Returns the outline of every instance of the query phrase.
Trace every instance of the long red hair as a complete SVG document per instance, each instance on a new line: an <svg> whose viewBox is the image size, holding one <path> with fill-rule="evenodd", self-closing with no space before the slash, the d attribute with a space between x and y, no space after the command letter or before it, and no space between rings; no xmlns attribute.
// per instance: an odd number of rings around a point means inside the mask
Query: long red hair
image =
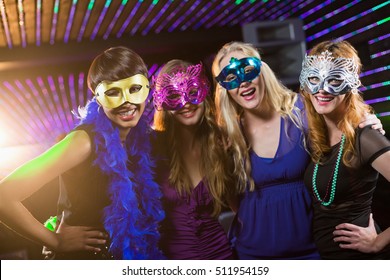
<svg viewBox="0 0 390 280"><path fill-rule="evenodd" d="M361 121L364 117L365 113L373 111L371 107L365 104L361 94L356 94L349 91L344 98L345 108L349 108L345 112L344 116L337 125L340 130L342 131L346 138L342 160L344 164L351 167L353 158L356 153L354 146L356 135L356 129ZM300 90L303 95L307 115L309 128L309 137L311 157L314 162L320 162L320 161L324 154L328 153L331 149L328 137L328 131L323 116L317 113L310 99L310 94L303 89ZM336 58L341 57L354 59L358 66L358 74L360 74L361 68L362 66L356 50L351 44L346 41L333 42L331 41L325 41L314 46L309 53L309 55L319 55L323 52L327 51L331 52L333 57Z"/></svg>

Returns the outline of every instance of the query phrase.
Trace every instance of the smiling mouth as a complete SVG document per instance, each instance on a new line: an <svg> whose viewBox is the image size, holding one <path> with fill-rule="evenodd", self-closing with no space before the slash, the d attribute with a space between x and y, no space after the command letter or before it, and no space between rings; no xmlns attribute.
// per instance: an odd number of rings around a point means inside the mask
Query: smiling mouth
<svg viewBox="0 0 390 280"><path fill-rule="evenodd" d="M315 98L320 102L329 102L333 100L335 98L333 97L326 97L316 96Z"/></svg>
<svg viewBox="0 0 390 280"><path fill-rule="evenodd" d="M119 115L125 117L131 116L134 115L134 114L136 110L136 108L133 108L133 109L126 111L118 112Z"/></svg>
<svg viewBox="0 0 390 280"><path fill-rule="evenodd" d="M189 117L193 115L197 109L198 108L193 108L195 109L184 110L186 111L179 112L179 115L181 115L185 117Z"/></svg>
<svg viewBox="0 0 390 280"><path fill-rule="evenodd" d="M247 97L253 95L255 93L255 89L250 89L252 90L244 91L246 92L239 94L243 97Z"/></svg>

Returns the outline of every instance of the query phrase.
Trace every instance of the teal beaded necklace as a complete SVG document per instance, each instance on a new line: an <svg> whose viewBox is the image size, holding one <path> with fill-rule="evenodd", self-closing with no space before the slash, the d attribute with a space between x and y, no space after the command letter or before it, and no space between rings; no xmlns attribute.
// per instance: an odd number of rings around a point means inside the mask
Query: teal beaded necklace
<svg viewBox="0 0 390 280"><path fill-rule="evenodd" d="M313 190L316 197L318 201L320 201L323 206L327 206L331 204L333 202L335 195L337 180L340 162L342 156L345 140L345 135L343 134L342 133L340 147L338 153L336 161L334 168L330 194L329 199L328 201L325 201L328 192L327 191L323 199L322 200L317 189L317 186L316 181L319 165L320 164L316 163L313 171L312 182ZM328 187L329 189L329 184Z"/></svg>

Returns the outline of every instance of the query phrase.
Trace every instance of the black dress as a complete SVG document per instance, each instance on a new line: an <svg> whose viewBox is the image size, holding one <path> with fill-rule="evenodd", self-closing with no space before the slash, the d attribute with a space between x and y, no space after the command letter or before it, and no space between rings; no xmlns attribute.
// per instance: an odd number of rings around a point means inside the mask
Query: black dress
<svg viewBox="0 0 390 280"><path fill-rule="evenodd" d="M379 132L368 126L362 129L358 129L355 145L358 157L354 159L353 164L357 168L350 168L346 166L340 161L334 200L329 206L323 206L314 194L312 181L314 168L314 163L311 162L305 172L305 184L313 196L314 215L313 220L313 232L315 241L318 248L323 259L381 259L386 258L384 252L377 254L365 254L355 250L339 248L339 244L333 241L333 232L338 224L343 223L350 223L367 228L371 211L372 199L379 173L370 166L377 157L390 150L390 141ZM323 161L325 163L319 166L317 174L316 184L320 198L324 201L328 201L336 159L340 146L340 142L332 147L331 151ZM381 231L377 226L377 232Z"/></svg>
<svg viewBox="0 0 390 280"><path fill-rule="evenodd" d="M104 231L103 220L103 209L111 203L108 194L108 187L109 179L107 175L103 174L99 167L93 163L96 158L96 152L92 150L91 155L85 161L61 175L60 180L60 191L57 214L58 224L64 214L64 220L67 225L76 226L87 226L96 228L98 230ZM73 260L82 259L110 259L111 257L107 250L108 244L101 246L101 252L97 253L86 251L81 251L65 253L55 253L55 259L69 259ZM94 147L94 134L89 125L81 125L75 129L87 132L92 142L92 147Z"/></svg>

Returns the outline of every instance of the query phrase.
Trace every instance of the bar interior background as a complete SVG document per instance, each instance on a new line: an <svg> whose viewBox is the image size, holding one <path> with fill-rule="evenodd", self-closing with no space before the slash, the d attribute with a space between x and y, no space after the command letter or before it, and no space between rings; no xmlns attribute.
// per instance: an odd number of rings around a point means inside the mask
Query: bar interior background
<svg viewBox="0 0 390 280"><path fill-rule="evenodd" d="M82 0L0 0L0 180L19 165L44 151L71 130L78 119L71 113L93 96L86 86L87 70L93 58L105 49L112 46L125 45L137 51L145 60L149 67L150 75L156 74L164 62L174 58L186 59L195 62L201 61L209 68L216 51L225 43L235 40L252 42L262 50L264 61L268 62L282 81L293 90L298 90L298 77L304 53L320 41L332 39L346 39L358 49L364 68L361 77L363 84L362 90L365 101L372 106L390 136L390 18L389 13L390 1L368 0L338 1L294 0L279 1L273 0L182 0ZM24 239L17 236L0 224L0 258L39 258L40 248ZM34 214L43 221L51 214L55 214L57 190L50 184L25 202ZM383 226L390 226L390 220L384 213L389 213L389 183L380 177L374 207Z"/></svg>

